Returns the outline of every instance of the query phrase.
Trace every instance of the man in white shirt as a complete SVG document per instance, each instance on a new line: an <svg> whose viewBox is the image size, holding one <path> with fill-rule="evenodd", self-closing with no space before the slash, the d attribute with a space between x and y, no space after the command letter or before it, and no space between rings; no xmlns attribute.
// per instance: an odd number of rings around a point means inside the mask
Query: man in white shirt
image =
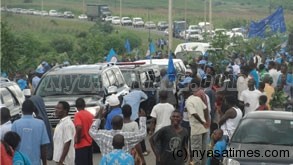
<svg viewBox="0 0 293 165"><path fill-rule="evenodd" d="M68 103L64 101L61 101L56 105L55 110L55 116L61 120L59 122L55 129L53 138L54 144L54 151L53 160L59 165L64 165L62 164L69 165L73 165L75 161L75 150L74 145L75 127L73 122L68 114L70 107Z"/></svg>
<svg viewBox="0 0 293 165"><path fill-rule="evenodd" d="M154 106L150 115L153 118L151 123L150 134L157 132L160 128L171 125L171 121L170 118L172 113L175 109L174 108L171 104L167 102L168 94L168 92L164 90L162 91L160 91L159 94L160 103Z"/></svg>
<svg viewBox="0 0 293 165"><path fill-rule="evenodd" d="M12 124L10 120L11 118L9 109L5 107L1 107L1 121L0 130L1 140L3 140L4 136L7 132L11 131Z"/></svg>
<svg viewBox="0 0 293 165"><path fill-rule="evenodd" d="M254 79L249 79L248 84L248 89L244 90L241 94L239 100L244 106L245 114L249 114L248 113L256 110L259 106L259 96L263 95L262 94L259 90L255 89L254 83L255 85Z"/></svg>
<svg viewBox="0 0 293 165"><path fill-rule="evenodd" d="M273 81L272 86L275 88L277 85L277 83L279 76L281 73L276 70L275 67L275 63L274 61L270 61L268 65L269 71L269 75L272 77Z"/></svg>
<svg viewBox="0 0 293 165"><path fill-rule="evenodd" d="M193 96L191 91L184 91L184 96L186 99L186 108L188 113L191 130L191 135L190 139L191 145L191 150L194 151L204 152L207 148L208 130L208 129L210 125L210 120L207 107L200 97L194 95ZM206 156L202 157L197 156L199 155L194 155L193 158L193 163L197 165L198 164L206 164L207 157ZM192 86L192 90L196 91L199 87L199 82L194 82L196 81L195 79L191 81Z"/></svg>

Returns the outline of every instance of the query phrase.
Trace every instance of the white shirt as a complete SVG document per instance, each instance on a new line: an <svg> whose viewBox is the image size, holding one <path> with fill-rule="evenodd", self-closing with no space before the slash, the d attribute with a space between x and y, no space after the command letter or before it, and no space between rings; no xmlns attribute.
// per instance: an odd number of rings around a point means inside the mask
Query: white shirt
<svg viewBox="0 0 293 165"><path fill-rule="evenodd" d="M123 123L122 131L125 132L135 132L139 131L138 123L134 121L132 121L128 123Z"/></svg>
<svg viewBox="0 0 293 165"><path fill-rule="evenodd" d="M222 131L223 129L223 134L228 136L230 140L232 136L242 117L242 111L238 108L233 107L233 108L236 112L236 116L235 118L226 120L226 121L221 127Z"/></svg>
<svg viewBox="0 0 293 165"><path fill-rule="evenodd" d="M74 137L76 132L75 131L75 127L70 117L71 116L67 116L63 118L62 118L55 128L53 139L54 145L54 149L53 160L57 162L59 162L61 156L63 151L64 145L67 142L71 140L71 141L68 153L65 158L64 162L63 163L67 165L74 165L75 159L75 158Z"/></svg>
<svg viewBox="0 0 293 165"><path fill-rule="evenodd" d="M175 110L173 106L169 103L158 103L158 104L154 106L150 115L151 117L156 118L156 122L155 131L156 132L163 127L171 125L170 117L173 111Z"/></svg>
<svg viewBox="0 0 293 165"><path fill-rule="evenodd" d="M242 92L243 91L247 89L248 89L248 82L249 78L248 77L244 78L245 77L242 76L238 77L237 81L237 85L238 97L238 101Z"/></svg>
<svg viewBox="0 0 293 165"><path fill-rule="evenodd" d="M256 110L259 106L259 96L263 95L262 94L259 90L255 90L251 91L248 89L247 89L243 91L240 96L239 100L244 102L244 104L249 103L249 104L248 108L246 105L244 109L245 109L245 114L249 114L248 113Z"/></svg>
<svg viewBox="0 0 293 165"><path fill-rule="evenodd" d="M1 140L3 140L4 136L7 132L11 131L12 124L11 121L9 121L1 125L0 126L0 130Z"/></svg>
<svg viewBox="0 0 293 165"><path fill-rule="evenodd" d="M277 70L273 68L274 69L270 69L269 71L269 75L272 77L273 81L272 86L275 87L277 86L277 83L279 76L281 73L277 71Z"/></svg>
<svg viewBox="0 0 293 165"><path fill-rule="evenodd" d="M257 69L261 63L262 65L262 58L258 55L254 56L253 59L254 63L256 63L256 58L258 62L257 65Z"/></svg>
<svg viewBox="0 0 293 165"><path fill-rule="evenodd" d="M233 74L236 75L238 75L240 72L240 66L235 64L235 65L232 66L233 70Z"/></svg>
<svg viewBox="0 0 293 165"><path fill-rule="evenodd" d="M191 130L191 135L199 135L208 132L208 128L207 130L194 116L191 115L196 114L197 114L203 122L206 122L204 116L204 111L207 107L203 101L199 97L192 95L191 96L190 95L186 101L186 107L188 112L190 124Z"/></svg>

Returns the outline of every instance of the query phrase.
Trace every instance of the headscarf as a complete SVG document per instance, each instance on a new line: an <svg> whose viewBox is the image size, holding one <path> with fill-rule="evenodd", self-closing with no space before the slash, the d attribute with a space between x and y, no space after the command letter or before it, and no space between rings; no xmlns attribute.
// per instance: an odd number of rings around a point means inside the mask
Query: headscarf
<svg viewBox="0 0 293 165"><path fill-rule="evenodd" d="M52 160L53 156L53 146L52 131L52 127L49 121L46 111L45 105L43 100L42 97L35 95L34 95L29 98L33 103L36 108L37 112L36 117L44 121L46 127L47 133L49 137L50 142L47 146L47 158L48 160Z"/></svg>

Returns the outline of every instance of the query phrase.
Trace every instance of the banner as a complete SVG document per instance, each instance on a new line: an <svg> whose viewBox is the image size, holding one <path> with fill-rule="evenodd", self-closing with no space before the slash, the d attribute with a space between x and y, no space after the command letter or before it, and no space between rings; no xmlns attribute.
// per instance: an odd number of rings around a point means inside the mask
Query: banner
<svg viewBox="0 0 293 165"><path fill-rule="evenodd" d="M265 32L267 27L270 27L271 31L274 32L279 32L281 33L286 32L286 27L284 17L283 8L281 7L279 7L275 12L266 18L257 22L251 21L251 23L249 29L248 37L265 37Z"/></svg>

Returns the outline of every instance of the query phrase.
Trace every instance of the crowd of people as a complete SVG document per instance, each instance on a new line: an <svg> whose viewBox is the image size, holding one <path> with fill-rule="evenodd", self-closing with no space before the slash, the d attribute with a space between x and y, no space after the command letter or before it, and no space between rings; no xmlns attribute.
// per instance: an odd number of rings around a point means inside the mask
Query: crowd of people
<svg viewBox="0 0 293 165"><path fill-rule="evenodd" d="M73 121L68 114L71 106L65 101L59 101L55 106L55 116L60 120L53 132L47 116L45 106L41 96L32 96L25 100L22 106L22 118L12 122L9 109L1 106L1 164L28 164L37 165L41 164L46 165L48 160L52 160L58 164L79 165L93 165L93 154L92 147L93 141L99 146L102 156L100 164L104 165L117 163L124 164L147 164L144 157L150 153L144 141L148 133L151 148L156 158L156 165L184 165L187 159L191 165L220 164L222 157L208 156L201 157L189 154L188 159L174 155L174 151L203 151L209 149L223 151L243 116L254 111L263 111L272 110L271 103L275 94L280 91L285 94L288 103L292 103L293 89L292 62L285 54L281 54L281 59L266 61L256 53L248 62L233 58L223 74L218 75L207 58L197 58L191 66L192 74L182 80L170 81L166 69L161 69L161 82L157 90L141 89L138 82L133 82L130 93L120 99L114 94L108 97L107 101L110 106L106 109L101 108L95 116L86 110L85 100L79 97L75 102L76 111ZM36 85L40 78L36 73L32 80L32 89ZM147 118L151 118L151 123L148 130L146 124ZM46 71L39 69L40 74ZM44 70L46 65L42 63Z"/></svg>

